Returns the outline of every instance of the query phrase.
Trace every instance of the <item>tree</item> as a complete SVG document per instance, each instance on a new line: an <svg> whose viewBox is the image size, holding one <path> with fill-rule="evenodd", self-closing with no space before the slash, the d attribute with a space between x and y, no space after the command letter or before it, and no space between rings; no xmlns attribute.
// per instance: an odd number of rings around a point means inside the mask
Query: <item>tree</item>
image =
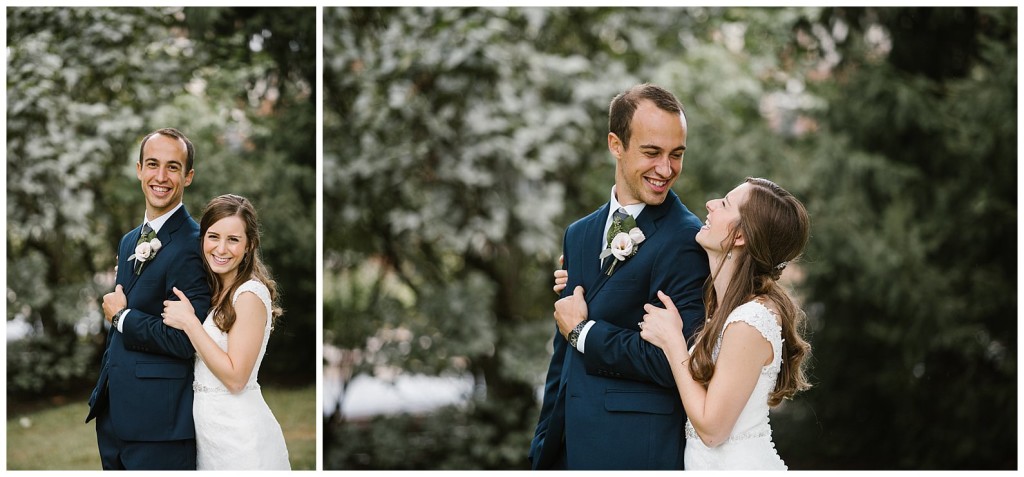
<svg viewBox="0 0 1024 477"><path fill-rule="evenodd" d="M814 86L829 100L829 108L821 114L822 137L813 153L819 160L809 166L805 196L815 223L805 288L818 329L814 335L816 388L806 395L820 430L793 439L794 452L819 457L808 465L868 468L988 469L1016 467L1015 389L1016 353L1016 281L1014 267L1016 252L1016 13L1014 9L941 8L856 9L827 9L817 25L806 24L804 31L832 32L818 40L834 41L841 56L832 80Z"/></svg>
<svg viewBox="0 0 1024 477"><path fill-rule="evenodd" d="M8 344L8 391L40 391L50 387L78 387L95 358L94 350L77 344L76 326L88 326L95 335L102 319L96 298L111 284L114 247L131 212L115 206L127 195L104 179L111 175L127 176L132 139L144 126L143 112L171 99L168 89L152 89L151 84L182 84L184 80L172 59L181 50L163 34L168 24L167 11L127 9L8 9L9 36L7 145L8 189L8 317L31 322L38 333L24 341ZM128 49L136 53L126 56L115 53ZM82 321L83 309L90 318Z"/></svg>
<svg viewBox="0 0 1024 477"><path fill-rule="evenodd" d="M341 421L339 413L326 425L327 468L522 468L538 411L536 394L549 358L552 333L550 284L565 227L606 201L615 168L605 146L608 104L616 93L646 79L664 83L685 99L704 95L724 112L758 118L758 97L765 87L744 75L728 88L721 88L720 78L675 58L679 54L735 74L752 75L764 54L738 55L712 37L718 25L705 23L707 10L618 9L331 9L325 10L325 195L325 340L342 348L349 375L363 372L385 377L406 373L467 373L476 379L478 390L466 410L448 409L427 417L402 417L364 424ZM692 126L710 137L693 136L698 164L713 160L701 147L727 149L732 133L748 125L724 115L718 125ZM705 190L729 189L743 177L733 175L689 189L694 179L682 180L686 203L703 204ZM673 25L688 25L696 37L682 43ZM754 19L772 36L771 14ZM697 100L692 124L708 120L701 111ZM735 144L730 154L754 164ZM454 424L456 436L440 439ZM766 125L755 134L773 135Z"/></svg>
<svg viewBox="0 0 1024 477"><path fill-rule="evenodd" d="M289 313L271 343L306 361L268 360L268 368L309 381L314 377L309 341L314 335L314 240L296 242L294 233L316 234L311 204L315 201L312 85L309 73L315 60L307 35L289 38L288 33L312 25L314 9L275 9L276 16L244 9L12 8L8 10L8 229L8 321L23 323L31 330L25 339L8 343L8 394L18 397L87 391L94 381L105 334L99 301L113 285L114 252L122 234L136 225L143 209L134 170L141 136L154 129L172 124L187 133L196 145L196 179L185 196L185 204L196 218L210 197L226 192L245 194L256 203L266 226L263 253L284 287L284 306ZM221 29L207 34L187 21L205 14L221 19ZM258 21L261 41L250 34Z"/></svg>

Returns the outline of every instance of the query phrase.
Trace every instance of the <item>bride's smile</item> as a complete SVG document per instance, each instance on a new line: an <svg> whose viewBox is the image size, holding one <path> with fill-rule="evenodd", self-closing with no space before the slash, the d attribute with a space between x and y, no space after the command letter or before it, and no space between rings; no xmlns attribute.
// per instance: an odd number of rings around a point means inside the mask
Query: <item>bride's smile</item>
<svg viewBox="0 0 1024 477"><path fill-rule="evenodd" d="M238 216L230 216L222 219L210 226L203 238L203 253L210 268L214 273L226 277L233 277L246 253L247 241L244 222Z"/></svg>

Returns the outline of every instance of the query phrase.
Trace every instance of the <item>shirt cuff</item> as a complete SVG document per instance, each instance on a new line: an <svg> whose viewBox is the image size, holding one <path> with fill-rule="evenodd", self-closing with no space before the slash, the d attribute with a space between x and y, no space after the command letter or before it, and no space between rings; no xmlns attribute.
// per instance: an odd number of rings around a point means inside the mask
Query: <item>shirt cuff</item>
<svg viewBox="0 0 1024 477"><path fill-rule="evenodd" d="M127 317L128 316L131 309L126 308L122 314L118 322L117 328L118 332L124 333L123 332L123 327Z"/></svg>
<svg viewBox="0 0 1024 477"><path fill-rule="evenodd" d="M585 341L589 329L596 323L592 320L586 323L580 333L577 339L576 347L579 352L584 353L584 349Z"/></svg>

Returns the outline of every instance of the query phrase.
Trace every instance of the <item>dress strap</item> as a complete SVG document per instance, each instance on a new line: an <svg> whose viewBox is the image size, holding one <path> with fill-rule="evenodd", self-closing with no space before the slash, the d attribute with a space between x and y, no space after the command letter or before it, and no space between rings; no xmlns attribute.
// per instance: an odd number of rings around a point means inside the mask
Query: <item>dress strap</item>
<svg viewBox="0 0 1024 477"><path fill-rule="evenodd" d="M239 296L245 292L250 292L256 295L263 303L266 309L267 319L267 327L272 329L272 311L270 293L266 285L255 279L251 279L240 285L235 292L232 299L232 303L236 303Z"/></svg>
<svg viewBox="0 0 1024 477"><path fill-rule="evenodd" d="M771 364L765 367L765 372L776 372L781 365L783 339L781 327L776 319L775 313L763 304L757 301L750 301L736 308L728 317L722 331L722 336L727 327L732 323L743 321L754 328L771 344L773 351L773 360Z"/></svg>
<svg viewBox="0 0 1024 477"><path fill-rule="evenodd" d="M777 321L773 312L764 305L756 301L751 301L735 309L728 317L725 324L725 327L732 323L740 321L745 322L759 331L766 340L774 344L776 339L781 339L781 328Z"/></svg>

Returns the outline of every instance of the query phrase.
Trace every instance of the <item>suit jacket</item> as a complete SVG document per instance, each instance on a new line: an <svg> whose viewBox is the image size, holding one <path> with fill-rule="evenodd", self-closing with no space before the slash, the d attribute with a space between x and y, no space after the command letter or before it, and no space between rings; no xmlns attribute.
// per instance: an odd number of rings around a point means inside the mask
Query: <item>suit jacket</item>
<svg viewBox="0 0 1024 477"><path fill-rule="evenodd" d="M646 237L635 255L618 264L610 278L602 271L599 259L609 204L569 226L564 237L563 252L569 281L561 296L569 296L578 284L585 288L592 327L587 333L584 354L569 345L556 328L553 356L548 370L541 413L529 457L535 470L564 466L571 469L682 469L683 461L685 415L667 359L661 350L640 338L637 323L643 319L645 302L662 305L656 294L659 289L672 297L684 320L684 333L689 340L703 320L703 286L709 274L707 255L694 239L702 224L671 191L663 204L645 207L635 221Z"/></svg>
<svg viewBox="0 0 1024 477"><path fill-rule="evenodd" d="M120 243L118 257L119 263L116 282L123 286L130 312L123 317L123 333L110 327L98 382L89 400L90 410L86 423L103 412L109 412L116 436L125 441L162 441L190 439L195 437L192 413L193 391L194 348L184 332L164 325L161 316L164 300L178 300L171 288L176 287L188 297L199 319L204 321L210 305L210 292L203 265L198 225L182 205L162 226L157 235L163 246L152 259L145 262L140 275L134 274L134 263L126 260L132 255L141 232L141 226L124 235Z"/></svg>

